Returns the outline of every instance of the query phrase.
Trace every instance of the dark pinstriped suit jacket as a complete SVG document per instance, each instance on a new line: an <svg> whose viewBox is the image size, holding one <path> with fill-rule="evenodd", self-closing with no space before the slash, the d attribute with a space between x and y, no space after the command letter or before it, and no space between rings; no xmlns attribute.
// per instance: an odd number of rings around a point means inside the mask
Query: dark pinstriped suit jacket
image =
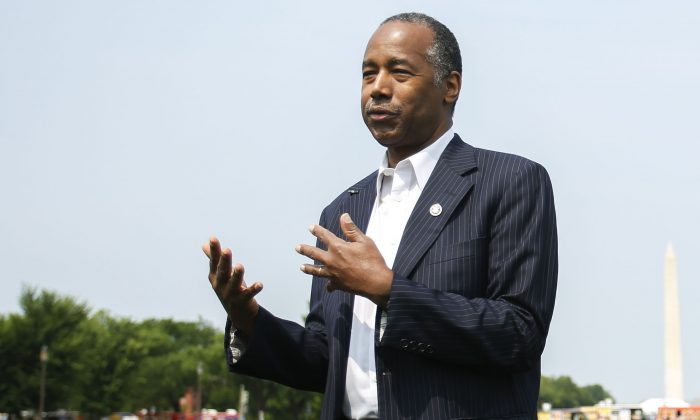
<svg viewBox="0 0 700 420"><path fill-rule="evenodd" d="M388 322L381 343L377 335L376 359L379 407L381 419L535 418L540 376L540 361L554 305L557 274L557 242L554 203L550 180L543 166L520 157L471 147L455 135L438 162L407 223L393 267L395 275L387 309ZM342 406L354 296L345 292L326 293L324 279L313 278L311 308L305 327L275 317L262 307L244 356L234 365L226 345L230 370L264 378L303 389L325 392L322 419L342 418ZM320 223L341 237L338 216L347 211L361 230L365 231L376 194L376 172L343 193L323 211ZM440 216L432 216L428 209L437 202L443 207Z"/></svg>

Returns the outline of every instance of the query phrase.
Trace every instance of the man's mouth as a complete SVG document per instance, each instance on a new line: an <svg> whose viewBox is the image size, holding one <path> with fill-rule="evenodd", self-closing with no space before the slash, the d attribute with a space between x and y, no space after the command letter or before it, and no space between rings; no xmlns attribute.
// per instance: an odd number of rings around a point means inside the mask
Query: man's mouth
<svg viewBox="0 0 700 420"><path fill-rule="evenodd" d="M384 108L380 108L371 108L367 111L367 115L370 120L379 122L388 120L398 115L398 113L394 110Z"/></svg>

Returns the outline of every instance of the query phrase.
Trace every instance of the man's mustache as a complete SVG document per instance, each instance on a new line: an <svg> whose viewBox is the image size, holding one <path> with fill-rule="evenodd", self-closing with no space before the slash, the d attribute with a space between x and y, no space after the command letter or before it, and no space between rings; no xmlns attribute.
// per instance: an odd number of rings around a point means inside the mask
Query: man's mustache
<svg viewBox="0 0 700 420"><path fill-rule="evenodd" d="M374 101L370 100L365 104L364 111L366 115L374 113L400 114L402 110L400 106L389 103L377 103Z"/></svg>

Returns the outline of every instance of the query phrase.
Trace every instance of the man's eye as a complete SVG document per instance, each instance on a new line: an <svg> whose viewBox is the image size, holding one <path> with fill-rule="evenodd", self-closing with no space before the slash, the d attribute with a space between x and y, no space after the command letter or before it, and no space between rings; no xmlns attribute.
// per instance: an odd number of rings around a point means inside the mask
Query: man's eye
<svg viewBox="0 0 700 420"><path fill-rule="evenodd" d="M362 74L364 79L365 78L366 78L374 76L377 73L374 71L364 71Z"/></svg>

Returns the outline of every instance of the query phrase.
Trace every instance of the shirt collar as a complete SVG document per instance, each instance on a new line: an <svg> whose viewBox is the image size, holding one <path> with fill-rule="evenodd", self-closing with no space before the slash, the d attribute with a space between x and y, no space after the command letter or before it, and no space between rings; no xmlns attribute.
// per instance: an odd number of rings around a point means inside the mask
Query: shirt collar
<svg viewBox="0 0 700 420"><path fill-rule="evenodd" d="M397 167L403 162L407 162L413 168L418 188L422 191L431 175L440 157L455 134L454 130L451 126L445 133L429 146L424 149L397 163ZM388 154L385 152L378 170L377 183L377 190L379 193L380 189L384 170L388 168Z"/></svg>

